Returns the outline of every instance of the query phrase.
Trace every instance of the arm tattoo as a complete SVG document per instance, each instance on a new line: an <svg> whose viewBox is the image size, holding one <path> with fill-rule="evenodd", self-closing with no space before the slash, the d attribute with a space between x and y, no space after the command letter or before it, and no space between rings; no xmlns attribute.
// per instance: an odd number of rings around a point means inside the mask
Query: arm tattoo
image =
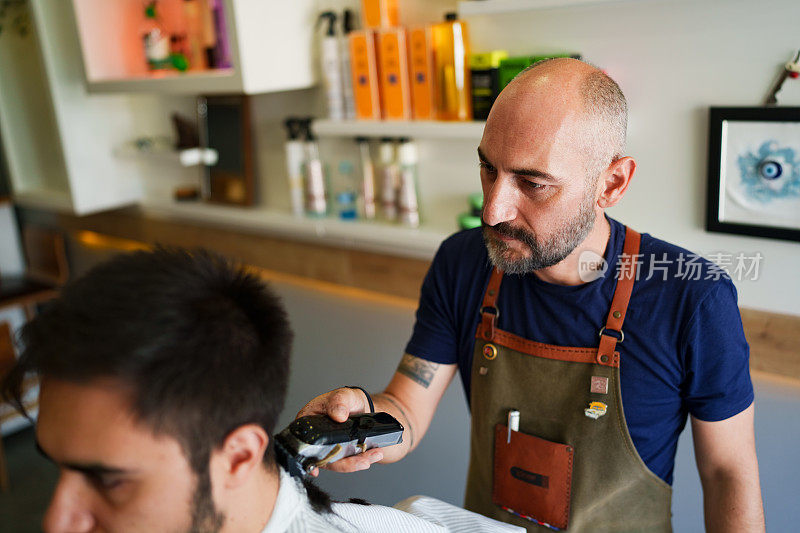
<svg viewBox="0 0 800 533"><path fill-rule="evenodd" d="M388 401L398 410L405 420L406 424L409 434L409 450L413 449L414 443L414 431L409 418L398 402L391 397L387 394L382 394L381 396Z"/></svg>
<svg viewBox="0 0 800 533"><path fill-rule="evenodd" d="M423 359L412 356L408 354L404 354L400 363L397 369L398 372L406 376L426 388L428 388L434 376L440 365Z"/></svg>

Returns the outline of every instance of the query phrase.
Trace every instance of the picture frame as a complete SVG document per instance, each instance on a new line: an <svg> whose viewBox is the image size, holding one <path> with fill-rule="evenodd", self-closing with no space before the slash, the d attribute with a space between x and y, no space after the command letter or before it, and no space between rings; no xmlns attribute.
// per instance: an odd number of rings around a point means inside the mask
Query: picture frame
<svg viewBox="0 0 800 533"><path fill-rule="evenodd" d="M711 107L709 117L709 144L706 225L708 231L793 241L800 241L800 107Z"/></svg>

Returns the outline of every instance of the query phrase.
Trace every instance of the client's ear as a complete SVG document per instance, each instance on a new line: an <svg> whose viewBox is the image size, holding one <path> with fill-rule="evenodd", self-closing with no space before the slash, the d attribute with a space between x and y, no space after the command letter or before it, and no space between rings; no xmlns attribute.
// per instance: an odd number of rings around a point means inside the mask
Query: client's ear
<svg viewBox="0 0 800 533"><path fill-rule="evenodd" d="M267 433L261 426L254 424L249 424L238 427L227 436L221 447L213 451L211 455L211 468L217 472L220 477L216 478L217 482L223 483L226 488L236 488L244 484L256 470L262 466L263 459L269 440Z"/></svg>

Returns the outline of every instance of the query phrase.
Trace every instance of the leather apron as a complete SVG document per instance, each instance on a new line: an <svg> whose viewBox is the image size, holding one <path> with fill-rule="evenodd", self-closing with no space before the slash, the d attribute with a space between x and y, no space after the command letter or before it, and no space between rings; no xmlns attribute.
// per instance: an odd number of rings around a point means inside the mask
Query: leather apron
<svg viewBox="0 0 800 533"><path fill-rule="evenodd" d="M648 469L636 451L626 425L621 399L618 344L624 341L622 326L633 287L641 235L627 227L624 248L612 304L597 347L571 347L545 344L523 338L497 328L500 315L496 305L503 272L496 269L492 272L481 307L471 373L471 449L465 503L467 509L535 531L565 530L571 532L671 532L671 487ZM508 413L518 410L518 432L507 428L515 425Z"/></svg>

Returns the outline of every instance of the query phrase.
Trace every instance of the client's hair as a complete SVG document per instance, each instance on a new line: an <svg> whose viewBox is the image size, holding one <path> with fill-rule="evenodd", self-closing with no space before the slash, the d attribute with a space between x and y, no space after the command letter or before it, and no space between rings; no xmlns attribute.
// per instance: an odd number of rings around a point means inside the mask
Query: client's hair
<svg viewBox="0 0 800 533"><path fill-rule="evenodd" d="M60 296L21 330L22 355L2 385L2 395L24 413L21 400L23 379L26 372L76 383L109 377L130 388L133 413L156 434L167 434L179 441L193 470L202 477L207 476L210 455L237 426L253 423L262 426L271 438L264 460L268 467L276 465L272 440L278 415L284 406L289 370L289 359L293 335L283 305L258 277L208 251L160 248L120 255L90 270L86 275L65 286Z"/></svg>

